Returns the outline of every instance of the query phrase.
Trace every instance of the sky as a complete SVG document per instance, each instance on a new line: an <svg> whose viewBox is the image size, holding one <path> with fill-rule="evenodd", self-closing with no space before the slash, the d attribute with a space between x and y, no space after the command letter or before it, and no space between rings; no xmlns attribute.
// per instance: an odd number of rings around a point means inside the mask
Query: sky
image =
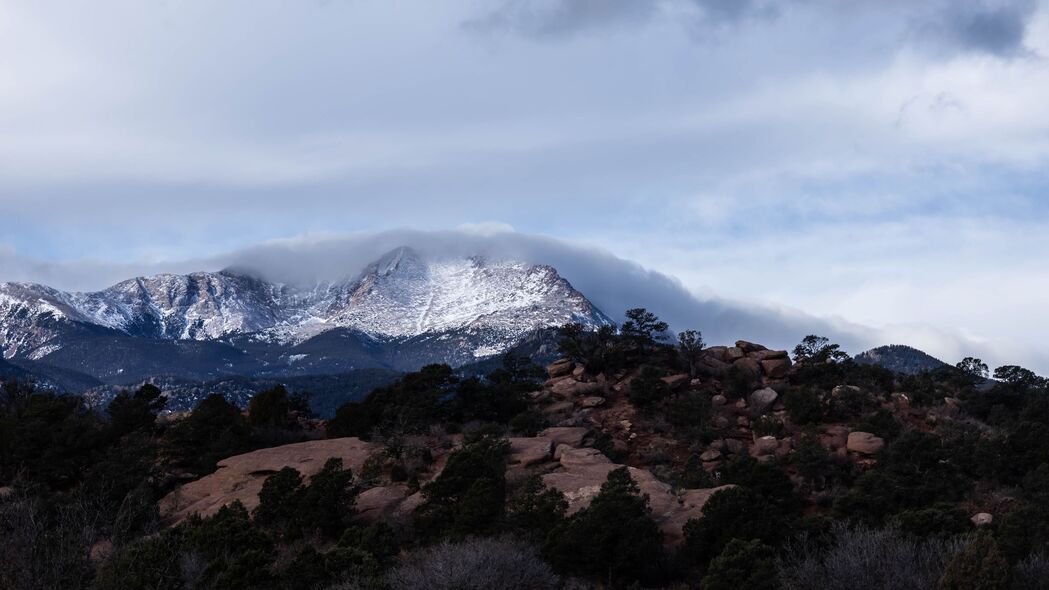
<svg viewBox="0 0 1049 590"><path fill-rule="evenodd" d="M384 242L401 231L431 232L445 242L482 234L502 245L516 240L559 246L538 252L585 253L616 264L595 267L618 273L634 262L698 302L729 301L738 309L769 310L840 333L854 347L894 342L916 344L952 362L969 353L1049 372L1047 291L1049 275L1049 4L1044 0L321 0L0 0L0 280L35 280L70 289L95 289L141 271L193 270L295 245L338 242L324 268L337 267L350 246ZM558 257L589 285L579 257Z"/></svg>

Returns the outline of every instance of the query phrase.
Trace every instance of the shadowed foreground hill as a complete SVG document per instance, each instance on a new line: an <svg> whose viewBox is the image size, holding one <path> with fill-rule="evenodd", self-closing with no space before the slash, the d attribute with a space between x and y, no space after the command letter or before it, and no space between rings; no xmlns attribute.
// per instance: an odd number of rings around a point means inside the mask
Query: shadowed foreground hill
<svg viewBox="0 0 1049 590"><path fill-rule="evenodd" d="M308 419L302 400L278 386L254 395L246 413L217 394L205 397L188 415L157 417L165 402L159 389L149 385L115 396L106 415L88 409L77 396L55 396L10 382L0 401L0 588L91 588L99 590L257 588L318 590L436 588L686 588L748 590L853 590L979 588L1018 590L1044 587L1049 564L1049 381L1016 365L997 368L988 387L978 358L913 376L858 362L824 338L809 336L790 353L747 342L705 348L699 332L683 331L677 344L667 344L665 323L637 308L620 327L564 326L557 347L562 358L542 368L512 354L482 378L459 374L447 365L427 365L338 408L331 420Z"/></svg>

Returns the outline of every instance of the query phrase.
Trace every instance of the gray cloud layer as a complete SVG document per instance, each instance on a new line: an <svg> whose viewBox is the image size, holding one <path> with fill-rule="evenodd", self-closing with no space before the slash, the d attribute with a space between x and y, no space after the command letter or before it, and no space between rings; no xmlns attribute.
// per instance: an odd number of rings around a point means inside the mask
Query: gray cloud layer
<svg viewBox="0 0 1049 590"><path fill-rule="evenodd" d="M763 20L775 18L793 9L817 8L847 20L868 7L858 3L835 0L785 0L774 2L766 0L503 0L496 8L481 16L467 20L465 24L468 29L487 31L506 31L537 38L558 38L601 29L635 27L647 24L656 15L664 13L681 20L689 26L704 30L739 24L752 19ZM877 9L911 21L916 41L925 45L931 41L941 49L981 52L1001 57L1012 57L1023 53L1025 31L1037 7L1035 0L940 0L929 2L914 2L910 0L887 0L877 3Z"/></svg>

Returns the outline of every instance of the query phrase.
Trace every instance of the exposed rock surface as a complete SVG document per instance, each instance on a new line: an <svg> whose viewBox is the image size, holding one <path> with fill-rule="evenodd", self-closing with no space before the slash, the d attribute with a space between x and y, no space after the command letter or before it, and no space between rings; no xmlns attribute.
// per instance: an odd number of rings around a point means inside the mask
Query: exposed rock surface
<svg viewBox="0 0 1049 590"><path fill-rule="evenodd" d="M978 513L971 517L973 524L977 526L985 526L993 524L993 516L988 513Z"/></svg>
<svg viewBox="0 0 1049 590"><path fill-rule="evenodd" d="M309 441L259 450L225 459L219 462L217 471L196 481L183 485L160 500L159 507L161 518L170 523L180 522L192 514L211 515L223 506L239 500L249 511L258 505L258 494L266 478L285 467L296 468L306 479L319 472L328 458L341 458L344 466L358 473L366 460L375 451L380 450L381 446L354 438Z"/></svg>
<svg viewBox="0 0 1049 590"><path fill-rule="evenodd" d="M849 451L865 455L872 455L876 454L884 448L885 444L883 439L867 432L855 431L848 434L847 447Z"/></svg>

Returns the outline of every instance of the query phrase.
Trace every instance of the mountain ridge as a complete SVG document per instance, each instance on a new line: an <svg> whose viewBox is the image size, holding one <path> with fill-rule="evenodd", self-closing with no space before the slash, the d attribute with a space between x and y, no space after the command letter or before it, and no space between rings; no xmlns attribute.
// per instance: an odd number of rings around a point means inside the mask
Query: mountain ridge
<svg viewBox="0 0 1049 590"><path fill-rule="evenodd" d="M876 365L887 368L899 373L916 374L925 371L932 371L948 364L916 348L907 345L891 344L870 349L855 356L854 360L859 363Z"/></svg>
<svg viewBox="0 0 1049 590"><path fill-rule="evenodd" d="M432 361L459 365L497 355L536 331L576 321L592 328L611 321L551 266L479 257L427 258L403 246L377 259L353 279L301 286L270 282L242 271L197 272L184 275L166 274L132 278L97 292L63 292L41 284L0 283L0 350L4 359L25 359L81 372L109 381L144 377L164 366L186 376L200 379L232 374L259 375L318 373L377 367L408 370Z"/></svg>

